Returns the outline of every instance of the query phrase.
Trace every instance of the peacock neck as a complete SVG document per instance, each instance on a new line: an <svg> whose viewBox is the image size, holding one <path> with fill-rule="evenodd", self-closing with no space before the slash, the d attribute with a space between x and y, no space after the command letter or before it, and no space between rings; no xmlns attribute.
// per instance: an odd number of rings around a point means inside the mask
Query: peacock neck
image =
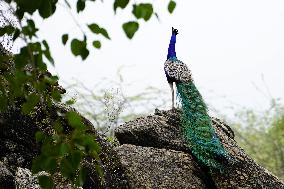
<svg viewBox="0 0 284 189"><path fill-rule="evenodd" d="M171 37L170 43L169 45L167 59L174 59L174 58L176 59L175 45L176 41L176 35L173 33Z"/></svg>

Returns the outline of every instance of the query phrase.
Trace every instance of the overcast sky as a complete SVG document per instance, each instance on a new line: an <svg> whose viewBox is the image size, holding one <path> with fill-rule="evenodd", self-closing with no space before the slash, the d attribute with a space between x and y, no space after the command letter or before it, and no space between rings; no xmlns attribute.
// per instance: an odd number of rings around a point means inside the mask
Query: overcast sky
<svg viewBox="0 0 284 189"><path fill-rule="evenodd" d="M269 92L265 86L266 82L272 97L284 99L284 10L284 0L278 0L189 0L177 1L176 11L171 16L167 11L167 0L154 1L154 7L160 16L160 22L154 17L148 22L140 21L140 28L132 41L127 39L121 28L121 24L134 18L131 14L131 7L114 15L112 8L113 1L96 2L96 4L89 3L88 10L76 18L82 23L97 23L108 30L111 37L110 41L94 35L93 39L102 39L102 50L93 50L88 59L83 63L80 58L74 58L70 52L70 45L64 46L60 44L61 34L69 32L72 37L77 37L82 39L82 35L66 9L59 7L55 15L47 21L37 23L41 29L40 36L49 40L52 52L57 63L55 71L59 74L61 81L69 82L74 78L81 81L92 89L96 83L104 77L114 79L119 67L124 66L122 72L125 83L133 83L133 85L125 90L126 95L135 93L148 86L152 86L163 89L169 89L164 73L163 68L171 33L171 26L176 27L179 31L176 47L177 57L188 65L192 71L195 82L207 102L218 109L233 104L256 108L266 108L269 99L256 89L254 85L258 86L267 96ZM263 75L265 82L261 80Z"/></svg>

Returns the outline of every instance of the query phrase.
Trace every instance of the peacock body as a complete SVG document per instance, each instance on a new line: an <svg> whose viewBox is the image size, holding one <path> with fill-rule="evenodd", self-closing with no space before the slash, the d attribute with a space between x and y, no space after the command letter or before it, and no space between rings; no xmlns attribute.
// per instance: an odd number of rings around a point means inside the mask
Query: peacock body
<svg viewBox="0 0 284 189"><path fill-rule="evenodd" d="M175 50L176 36L178 34L177 30L173 28L168 53L167 59L164 65L164 68L168 83L169 83L172 90L172 105L174 108L174 96L173 83L175 82L177 90L177 96L181 103L182 114L181 115L181 122L182 130L184 138L191 150L193 155L196 157L199 162L208 167L211 172L217 170L222 173L224 169L224 163L228 161L230 158L216 134L212 124L210 116L208 114L208 110L206 105L201 95L197 89L192 79L190 70L188 68L183 62L177 59Z"/></svg>

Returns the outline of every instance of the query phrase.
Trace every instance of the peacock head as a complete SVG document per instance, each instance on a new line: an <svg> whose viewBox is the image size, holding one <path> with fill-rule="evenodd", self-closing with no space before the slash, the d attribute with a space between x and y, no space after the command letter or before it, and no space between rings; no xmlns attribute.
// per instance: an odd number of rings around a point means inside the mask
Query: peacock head
<svg viewBox="0 0 284 189"><path fill-rule="evenodd" d="M178 34L178 30L172 27L172 34L178 35L176 34Z"/></svg>

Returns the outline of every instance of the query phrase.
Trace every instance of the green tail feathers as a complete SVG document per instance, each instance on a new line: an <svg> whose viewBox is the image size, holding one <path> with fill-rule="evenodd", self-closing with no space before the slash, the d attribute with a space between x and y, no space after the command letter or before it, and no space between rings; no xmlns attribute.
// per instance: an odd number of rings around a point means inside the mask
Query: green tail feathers
<svg viewBox="0 0 284 189"><path fill-rule="evenodd" d="M212 126L211 118L209 116L207 112L207 107L202 98L202 97L192 81L188 83L176 83L179 100L181 101L182 107L181 126L182 124L184 137L186 141L190 147L194 156L202 163L208 167L210 171L214 171L218 170L223 173L224 166L224 162L228 160L229 156L216 134L214 129Z"/></svg>

